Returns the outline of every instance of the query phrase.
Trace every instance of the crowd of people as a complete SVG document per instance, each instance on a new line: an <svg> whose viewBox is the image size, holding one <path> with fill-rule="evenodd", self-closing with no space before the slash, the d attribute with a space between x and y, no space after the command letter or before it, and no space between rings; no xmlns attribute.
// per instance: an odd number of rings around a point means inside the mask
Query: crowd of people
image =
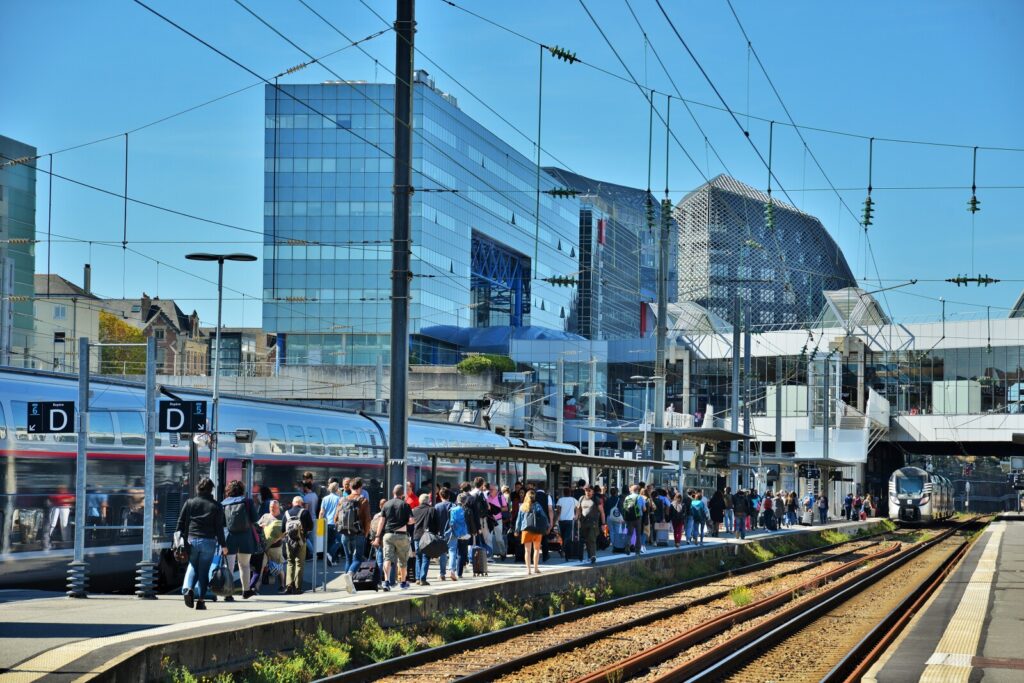
<svg viewBox="0 0 1024 683"><path fill-rule="evenodd" d="M187 606L205 610L211 576L226 569L231 584L237 566L244 600L260 592L262 585L277 582L279 594L302 594L306 560L317 555L312 536L316 518L323 519L327 530L323 548L326 563L340 568L343 586L353 593L359 586L390 590L429 585L432 563L439 581L463 580L467 566L474 575L487 574L488 561L512 558L524 564L528 575L538 574L554 552L565 560L596 564L598 550L611 546L614 552L643 554L649 546L703 545L706 536L717 537L724 532L742 540L748 531L828 522L828 496L792 492L719 489L708 496L700 489L679 490L638 482L622 492L580 480L556 498L534 483L516 482L512 487L495 485L480 477L455 487L443 482L429 492L418 492L411 482L395 486L386 499L374 480L372 495L361 478L331 478L323 489L314 484L312 472L305 472L300 490L286 509L266 486L248 497L241 481L228 482L222 501L213 499L213 481L200 480L197 495L182 506L174 547L189 564L182 590ZM843 502L844 519L863 519L874 514L872 498L849 495ZM224 599L233 600L231 585Z"/></svg>

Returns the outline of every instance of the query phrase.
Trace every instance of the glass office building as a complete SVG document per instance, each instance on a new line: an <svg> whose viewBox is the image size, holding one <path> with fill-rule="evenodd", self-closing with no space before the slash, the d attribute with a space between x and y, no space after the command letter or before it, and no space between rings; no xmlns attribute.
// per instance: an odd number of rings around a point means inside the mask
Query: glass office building
<svg viewBox="0 0 1024 683"><path fill-rule="evenodd" d="M375 364L379 355L389 361L394 85L357 82L329 82L317 85L285 85L266 88L265 177L264 329L279 334L283 362L294 364ZM548 174L541 172L540 220L536 222L536 165L460 110L454 98L438 90L427 73L418 70L414 85L412 242L411 362L446 363L458 360L457 348L434 330L456 327L531 326L567 331L575 289L553 285L543 279L574 274L578 270L579 200L545 195L556 183Z"/></svg>
<svg viewBox="0 0 1024 683"><path fill-rule="evenodd" d="M35 162L36 148L0 135L0 230L0 363L31 368L33 364L30 350L34 343L34 315L32 298L34 294L36 178ZM27 158L28 163L6 166L4 161Z"/></svg>
<svg viewBox="0 0 1024 683"><path fill-rule="evenodd" d="M773 198L774 226L766 223L767 195L728 176L720 175L685 196L676 206L675 215L680 227L678 235L678 296L680 300L693 300L728 321L734 322L734 299L749 303L751 328L756 331L803 327L812 323L825 305L823 291L855 286L855 279L840 249L818 219Z"/></svg>

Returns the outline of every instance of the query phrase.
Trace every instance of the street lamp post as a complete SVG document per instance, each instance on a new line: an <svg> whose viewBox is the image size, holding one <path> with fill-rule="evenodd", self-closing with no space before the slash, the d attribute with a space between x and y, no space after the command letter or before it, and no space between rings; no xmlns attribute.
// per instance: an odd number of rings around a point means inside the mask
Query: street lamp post
<svg viewBox="0 0 1024 683"><path fill-rule="evenodd" d="M256 256L244 253L217 254L200 252L187 254L186 259L197 261L218 262L217 321L215 333L213 379L213 403L211 419L208 431L211 435L210 446L210 478L214 485L214 496L218 493L218 445L217 430L219 426L219 371L221 352L222 305L223 295L223 274L225 261L251 262L257 260Z"/></svg>
<svg viewBox="0 0 1024 683"><path fill-rule="evenodd" d="M641 424L643 427L643 452L646 452L646 447L650 425L647 419L647 415L649 392L649 387L652 383L656 383L664 377L656 375L650 377L638 375L630 376L631 381L642 383L644 387L644 405Z"/></svg>

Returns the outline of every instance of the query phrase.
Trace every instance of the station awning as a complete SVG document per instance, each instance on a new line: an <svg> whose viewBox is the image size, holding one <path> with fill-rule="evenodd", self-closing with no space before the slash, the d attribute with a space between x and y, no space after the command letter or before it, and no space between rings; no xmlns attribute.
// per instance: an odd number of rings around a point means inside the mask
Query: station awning
<svg viewBox="0 0 1024 683"><path fill-rule="evenodd" d="M592 426L580 425L580 429L603 433L633 441L642 440L646 434L648 438L657 434L661 434L668 440L674 440L713 445L723 442L740 441L752 438L750 435L725 429L696 427L689 428L671 427L652 427L645 431L636 426Z"/></svg>
<svg viewBox="0 0 1024 683"><path fill-rule="evenodd" d="M441 459L492 462L497 461L513 463L526 463L540 465L561 465L605 469L614 469L652 467L658 468L677 467L678 463L647 460L638 460L614 457L604 457L575 453L568 453L554 450L511 446L507 447L480 447L441 447L425 449L418 448L414 451L430 458L436 457Z"/></svg>

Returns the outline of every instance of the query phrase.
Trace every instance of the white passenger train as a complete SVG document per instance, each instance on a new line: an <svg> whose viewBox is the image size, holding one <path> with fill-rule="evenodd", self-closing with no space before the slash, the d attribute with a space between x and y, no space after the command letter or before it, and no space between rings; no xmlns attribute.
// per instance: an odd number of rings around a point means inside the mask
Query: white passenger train
<svg viewBox="0 0 1024 683"><path fill-rule="evenodd" d="M77 378L68 375L0 368L0 587L51 585L62 581L73 551L76 434L31 434L27 426L27 401L77 401ZM221 399L219 429L225 431L254 428L257 438L250 445L221 440L219 466L220 482L237 478L285 501L298 492L303 471L311 471L318 483L331 477L362 476L373 496L386 497L382 487L384 476L383 449L389 426L388 417L230 396ZM144 391L140 384L94 378L91 383L88 448L86 553L90 564L90 585L117 589L139 560L143 519L144 427ZM414 419L409 421L408 477L416 486L429 485L432 464L423 451L449 447L474 448L514 447L579 454L576 446L505 437L483 428ZM190 450L187 440L173 441L164 433L157 436L154 540L158 549L166 549L189 488ZM467 471L465 461L438 459L437 481L456 484L469 476L495 476L494 464L473 461ZM545 478L541 467L503 463L503 481ZM202 447L197 455L198 477L209 469L208 448ZM209 400L209 393L174 389L184 400ZM172 570L161 562L161 573Z"/></svg>
<svg viewBox="0 0 1024 683"><path fill-rule="evenodd" d="M902 467L893 473L889 481L889 516L894 522L905 524L926 524L951 517L954 512L954 493L952 483L946 478L916 467Z"/></svg>

